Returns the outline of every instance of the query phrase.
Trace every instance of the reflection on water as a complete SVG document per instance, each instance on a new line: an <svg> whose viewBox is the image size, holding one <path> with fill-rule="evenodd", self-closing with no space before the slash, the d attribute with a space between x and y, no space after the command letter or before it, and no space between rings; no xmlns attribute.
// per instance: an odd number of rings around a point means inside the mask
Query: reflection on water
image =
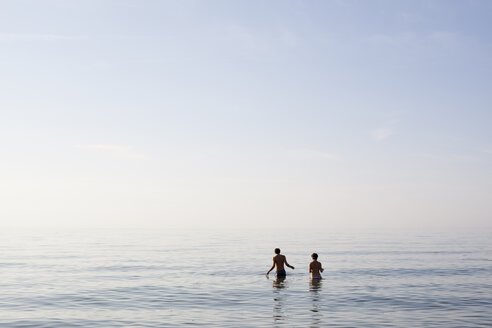
<svg viewBox="0 0 492 328"><path fill-rule="evenodd" d="M311 279L309 289L311 298L312 306L311 311L312 315L311 327L315 328L316 327L321 327L322 315L321 309L322 301L320 292L322 287L322 279Z"/></svg>
<svg viewBox="0 0 492 328"><path fill-rule="evenodd" d="M282 323L285 319L284 314L285 309L284 304L285 300L282 294L282 289L287 288L287 284L284 277L276 277L273 282L273 298L274 302L273 309L273 319L275 326Z"/></svg>
<svg viewBox="0 0 492 328"><path fill-rule="evenodd" d="M289 311L287 307L288 304L296 303L296 299L293 299L291 294L290 294L285 290L288 289L288 280L284 277L279 278L275 278L272 283L273 299L273 321L275 327L280 326L289 322ZM309 298L311 305L308 312L308 308L305 309L306 317L307 321L310 322L309 327L315 328L322 327L322 304L323 300L322 295L322 280L318 279L310 280L309 285Z"/></svg>
<svg viewBox="0 0 492 328"><path fill-rule="evenodd" d="M285 279L287 278L283 277L277 277L273 282L273 288L276 289L282 289L287 287L287 285Z"/></svg>

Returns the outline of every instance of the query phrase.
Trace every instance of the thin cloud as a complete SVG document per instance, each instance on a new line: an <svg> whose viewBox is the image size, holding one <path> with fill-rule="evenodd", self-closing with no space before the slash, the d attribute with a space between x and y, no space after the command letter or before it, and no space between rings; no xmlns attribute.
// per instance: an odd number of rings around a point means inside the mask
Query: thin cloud
<svg viewBox="0 0 492 328"><path fill-rule="evenodd" d="M388 138L389 137L394 134L393 129L391 128L379 128L371 131L371 136L376 140L381 141Z"/></svg>
<svg viewBox="0 0 492 328"><path fill-rule="evenodd" d="M336 154L329 153L317 150L311 149L292 149L287 151L287 156L292 157L299 159L312 159L331 160L335 160L337 161L342 159L342 157Z"/></svg>
<svg viewBox="0 0 492 328"><path fill-rule="evenodd" d="M450 46L459 46L466 40L459 34L451 32L438 30L425 34L418 34L410 32L395 34L374 34L365 38L365 42L375 46L383 46L402 47L415 46L424 47L429 45L429 44L449 47Z"/></svg>
<svg viewBox="0 0 492 328"><path fill-rule="evenodd" d="M370 36L365 40L368 42L372 44L392 44L390 45L396 44L398 40L393 36L382 34L375 34Z"/></svg>
<svg viewBox="0 0 492 328"><path fill-rule="evenodd" d="M245 51L256 51L265 47L265 41L260 37L254 33L249 29L243 26L238 25L234 25L227 28L227 33L229 40L234 42L238 46L239 46Z"/></svg>
<svg viewBox="0 0 492 328"><path fill-rule="evenodd" d="M284 30L279 39L281 43L285 45L290 47L294 47L299 46L300 42L300 38L297 35L290 31L286 30Z"/></svg>
<svg viewBox="0 0 492 328"><path fill-rule="evenodd" d="M75 148L83 149L95 152L110 153L119 155L127 158L134 159L144 159L148 158L144 155L135 151L130 147L120 145L108 144L85 144L81 145L76 145Z"/></svg>
<svg viewBox="0 0 492 328"><path fill-rule="evenodd" d="M69 41L84 40L88 37L78 36L61 35L55 34L29 34L7 33L0 33L0 41Z"/></svg>
<svg viewBox="0 0 492 328"><path fill-rule="evenodd" d="M393 119L388 121L384 123L379 127L372 130L371 130L370 134L373 139L379 141L385 140L391 136L395 133L395 127L400 121L400 119L396 118Z"/></svg>
<svg viewBox="0 0 492 328"><path fill-rule="evenodd" d="M270 55L280 49L297 47L301 45L302 39L295 33L289 30L275 30L265 33L256 29L241 25L229 25L225 30L225 37L231 45L240 50L243 55L251 59L261 58L266 55Z"/></svg>
<svg viewBox="0 0 492 328"><path fill-rule="evenodd" d="M444 46L458 46L460 43L461 36L455 33L450 32L446 31L434 31L428 35L428 39L434 42L436 42Z"/></svg>

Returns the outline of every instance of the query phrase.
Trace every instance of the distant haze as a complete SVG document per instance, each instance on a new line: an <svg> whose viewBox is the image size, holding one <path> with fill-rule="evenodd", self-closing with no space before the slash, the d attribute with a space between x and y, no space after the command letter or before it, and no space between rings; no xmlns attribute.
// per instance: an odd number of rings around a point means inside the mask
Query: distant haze
<svg viewBox="0 0 492 328"><path fill-rule="evenodd" d="M0 227L204 227L271 228L279 225L295 228L379 228L492 227L492 1L270 1L4 0L0 12Z"/></svg>

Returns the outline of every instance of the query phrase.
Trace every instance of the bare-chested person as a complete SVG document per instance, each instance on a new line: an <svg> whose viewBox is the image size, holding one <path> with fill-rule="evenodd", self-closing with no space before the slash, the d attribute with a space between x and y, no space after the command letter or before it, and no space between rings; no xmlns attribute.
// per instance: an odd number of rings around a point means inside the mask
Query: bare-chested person
<svg viewBox="0 0 492 328"><path fill-rule="evenodd" d="M321 279L321 275L320 273L324 271L324 270L321 263L317 261L318 255L317 253L313 253L311 256L313 260L309 265L309 271L311 274L311 278L314 279Z"/></svg>
<svg viewBox="0 0 492 328"><path fill-rule="evenodd" d="M279 277L285 277L286 275L284 264L288 267L294 270L294 266L289 265L287 261L285 256L280 254L280 249L276 247L275 252L276 255L273 258L273 262L272 266L268 271L266 274L267 276L276 266L276 276Z"/></svg>

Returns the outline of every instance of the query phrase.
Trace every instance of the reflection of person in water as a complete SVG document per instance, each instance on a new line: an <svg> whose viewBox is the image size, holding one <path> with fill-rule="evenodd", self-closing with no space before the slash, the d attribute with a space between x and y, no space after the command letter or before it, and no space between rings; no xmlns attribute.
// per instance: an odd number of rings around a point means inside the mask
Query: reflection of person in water
<svg viewBox="0 0 492 328"><path fill-rule="evenodd" d="M278 327L284 323L285 317L284 311L285 312L284 304L286 295L281 290L288 287L284 277L277 277L273 282L273 302L274 300L273 309L273 313L274 327Z"/></svg>
<svg viewBox="0 0 492 328"><path fill-rule="evenodd" d="M312 322L310 327L315 328L322 327L322 320L321 301L321 295L320 293L322 285L322 279L312 279L310 282L310 287L309 289L311 294L312 304L312 309L310 310L312 315Z"/></svg>
<svg viewBox="0 0 492 328"><path fill-rule="evenodd" d="M309 265L309 271L311 274L311 279L321 279L321 275L320 273L324 271L324 270L321 263L317 261L318 255L317 253L313 253L311 256L313 260Z"/></svg>
<svg viewBox="0 0 492 328"><path fill-rule="evenodd" d="M285 256L280 254L280 249L276 247L275 252L276 255L273 258L273 262L272 266L268 271L266 274L267 276L276 266L276 274L277 278L284 277L286 276L285 267L284 269L284 264L288 267L292 269L294 269L294 267L288 264L288 263Z"/></svg>

